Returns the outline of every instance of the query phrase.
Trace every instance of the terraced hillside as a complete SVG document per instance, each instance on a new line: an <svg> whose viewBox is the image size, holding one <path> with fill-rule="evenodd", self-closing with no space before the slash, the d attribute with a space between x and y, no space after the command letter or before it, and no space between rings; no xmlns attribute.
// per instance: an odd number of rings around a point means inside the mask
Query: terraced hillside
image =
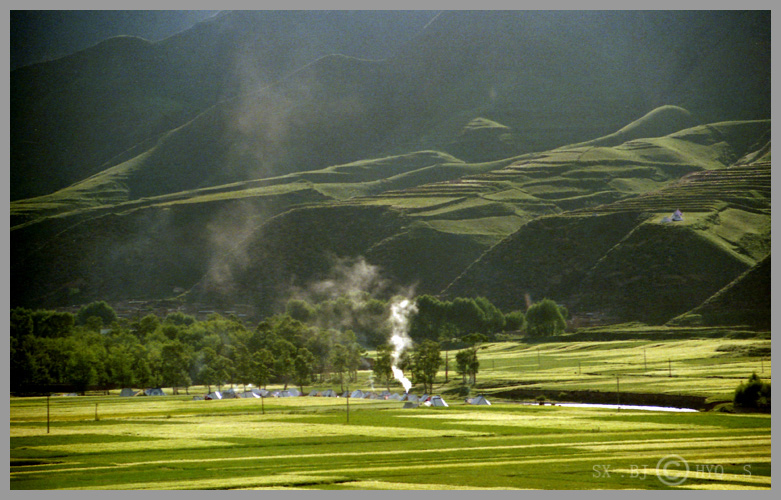
<svg viewBox="0 0 781 500"><path fill-rule="evenodd" d="M566 303L574 313L593 313L623 319L662 322L692 309L769 253L770 198L768 137L770 121L727 122L675 130L686 111L668 106L623 129L627 142L614 146L576 145L484 163L470 163L444 152L426 151L359 161L314 170L134 199L127 197L127 182L135 176L132 164L114 169L49 196L12 203L12 304L54 305L98 299L171 298L189 289L179 300L253 304L259 314L273 311L294 292L329 277L336 263L362 258L379 269L389 294L400 291L466 296L485 295L506 310L523 308L528 298L550 297ZM685 222L663 225L657 222L677 208L685 212ZM632 134L652 130L668 135L639 138ZM762 158L766 161L732 166L742 158ZM648 304L638 304L637 293L647 298ZM111 186L120 194L113 202Z"/></svg>
<svg viewBox="0 0 781 500"><path fill-rule="evenodd" d="M534 299L549 297L565 303L580 314L662 323L697 306L763 259L770 251L770 163L764 162L690 174L662 189L611 203L538 219L528 224L485 254L447 289L447 295L463 295L476 288L502 307L514 305L527 293ZM685 214L682 222L661 222L677 208Z"/></svg>

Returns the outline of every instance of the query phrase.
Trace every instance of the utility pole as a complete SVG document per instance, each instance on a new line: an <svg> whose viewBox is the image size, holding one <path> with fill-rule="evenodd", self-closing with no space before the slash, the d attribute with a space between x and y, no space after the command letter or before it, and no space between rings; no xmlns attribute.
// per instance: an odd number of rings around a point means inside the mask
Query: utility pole
<svg viewBox="0 0 781 500"><path fill-rule="evenodd" d="M50 431L50 394L47 394L47 435Z"/></svg>
<svg viewBox="0 0 781 500"><path fill-rule="evenodd" d="M445 371L445 383L449 382L448 381L448 355L449 351L446 350L446 354Z"/></svg>
<svg viewBox="0 0 781 500"><path fill-rule="evenodd" d="M261 402L262 412L263 416L265 414L264 405L264 400L265 398L262 393L261 396Z"/></svg>
<svg viewBox="0 0 781 500"><path fill-rule="evenodd" d="M668 358L668 377L672 377L671 364L671 360L672 359Z"/></svg>
<svg viewBox="0 0 781 500"><path fill-rule="evenodd" d="M350 397L349 388L349 384L347 387L347 397L345 398L346 400L346 423L349 424L349 401Z"/></svg>
<svg viewBox="0 0 781 500"><path fill-rule="evenodd" d="M98 415L98 403L96 403L95 406L95 421L97 421L99 420Z"/></svg>
<svg viewBox="0 0 781 500"><path fill-rule="evenodd" d="M643 349L644 355L644 370L647 371L647 361L646 350L645 348Z"/></svg>
<svg viewBox="0 0 781 500"><path fill-rule="evenodd" d="M620 411L620 387L619 376L617 375L616 374L617 393L617 397L618 411Z"/></svg>

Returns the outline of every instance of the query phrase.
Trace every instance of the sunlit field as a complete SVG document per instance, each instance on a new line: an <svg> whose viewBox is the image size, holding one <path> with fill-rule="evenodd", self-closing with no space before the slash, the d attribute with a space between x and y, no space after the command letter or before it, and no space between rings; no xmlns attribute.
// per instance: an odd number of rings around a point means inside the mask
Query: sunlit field
<svg viewBox="0 0 781 500"><path fill-rule="evenodd" d="M403 403L378 400L349 400L338 398L309 397L194 401L191 396L142 397L122 398L114 395L99 397L50 397L47 429L47 398L12 399L10 417L11 489L237 489L270 488L413 489L525 488L540 489L739 489L770 488L770 450L771 424L769 415L738 415L715 413L680 413L572 408L504 403L478 407L452 400L449 407L402 408ZM672 454L683 459L665 468Z"/></svg>
<svg viewBox="0 0 781 500"><path fill-rule="evenodd" d="M579 390L616 391L617 377L620 391L631 392L699 396L715 399L730 400L737 385L753 373L769 380L771 376L770 339L744 339L714 338L683 340L640 340L585 342L550 342L535 344L504 342L486 344L479 352L480 372L477 378L478 386L484 386L481 392L500 392L516 387L564 391ZM450 376L458 379L451 367ZM453 355L450 360L454 368Z"/></svg>
<svg viewBox="0 0 781 500"><path fill-rule="evenodd" d="M400 401L312 397L193 400L207 389L193 386L179 395L122 397L116 391L102 396L12 398L10 402L11 489L243 489L264 488L367 489L672 489L770 489L771 415L710 412L679 413L608 408L577 408L499 398L500 391L524 386L544 389L614 391L618 374L622 391L705 396L714 400L727 400L738 383L754 372L770 380L769 340L706 339L675 341L634 341L525 344L510 342L487 344L480 352L481 366L477 385L466 394L487 393L492 406L466 405L461 377L455 374L452 351L447 384L443 367L434 388L450 406L405 408ZM361 371L353 388L384 390L367 371ZM329 386L341 392L338 382Z"/></svg>

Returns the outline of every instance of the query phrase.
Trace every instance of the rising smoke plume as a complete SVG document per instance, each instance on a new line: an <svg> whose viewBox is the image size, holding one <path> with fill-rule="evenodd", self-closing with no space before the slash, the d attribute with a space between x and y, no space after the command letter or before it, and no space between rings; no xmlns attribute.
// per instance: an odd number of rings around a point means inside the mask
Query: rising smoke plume
<svg viewBox="0 0 781 500"><path fill-rule="evenodd" d="M396 300L391 305L390 312L391 336L390 341L394 349L392 355L392 370L394 377L403 385L405 392L409 392L412 385L410 381L404 376L403 372L398 366L399 359L403 351L412 345L412 341L408 334L410 316L418 311L413 300L405 298Z"/></svg>

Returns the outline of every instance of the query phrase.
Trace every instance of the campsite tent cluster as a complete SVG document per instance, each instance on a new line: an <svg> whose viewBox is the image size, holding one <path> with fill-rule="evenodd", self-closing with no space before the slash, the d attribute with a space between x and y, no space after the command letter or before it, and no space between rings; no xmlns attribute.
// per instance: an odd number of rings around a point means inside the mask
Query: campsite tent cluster
<svg viewBox="0 0 781 500"><path fill-rule="evenodd" d="M363 399L384 400L404 402L404 408L415 408L419 406L447 407L448 405L441 396L424 394L419 396L406 393L401 394L388 391L376 392L365 392L361 390L345 391L341 395L330 389L321 391L313 390L307 396L314 397L338 397L356 399ZM216 400L241 398L292 397L304 396L301 392L294 388L288 389L271 391L264 389L253 388L249 390L237 391L231 388L224 391L215 391L202 396L194 396L192 400ZM121 389L120 396L127 397L146 395L147 396L165 396L164 392L159 388L136 391L129 388ZM474 398L467 399L466 403L474 405L491 405L484 396L480 395Z"/></svg>
<svg viewBox="0 0 781 500"><path fill-rule="evenodd" d="M166 396L162 389L158 388L153 388L136 391L132 389L128 388L123 388L120 393L120 396L124 397L143 396Z"/></svg>

